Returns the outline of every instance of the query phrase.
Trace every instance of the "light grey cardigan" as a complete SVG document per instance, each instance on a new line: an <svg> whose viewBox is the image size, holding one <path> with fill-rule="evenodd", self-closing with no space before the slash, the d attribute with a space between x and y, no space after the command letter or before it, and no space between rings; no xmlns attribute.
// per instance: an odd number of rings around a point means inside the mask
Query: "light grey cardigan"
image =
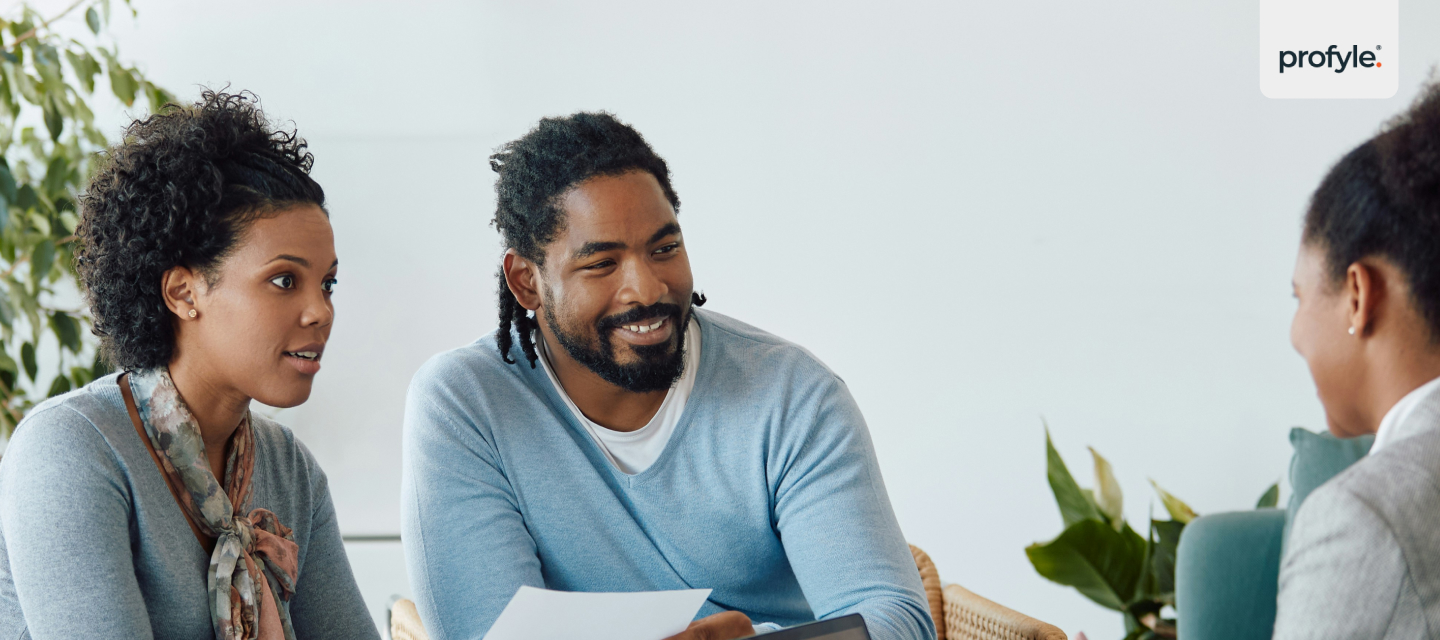
<svg viewBox="0 0 1440 640"><path fill-rule="evenodd" d="M214 638L205 583L210 557L199 544L130 420L115 375L111 375L38 406L16 430L0 462L0 640L32 639L41 640L164 638ZM339 532L325 477L307 449L284 427L255 414L253 421L256 451L251 507L267 507L292 529L299 548L299 580L288 606L298 640L379 639L355 583Z"/></svg>
<svg viewBox="0 0 1440 640"><path fill-rule="evenodd" d="M1397 427L1391 442L1316 489L1304 502L1294 521L1281 565L1275 640L1440 638L1440 393L1432 393Z"/></svg>

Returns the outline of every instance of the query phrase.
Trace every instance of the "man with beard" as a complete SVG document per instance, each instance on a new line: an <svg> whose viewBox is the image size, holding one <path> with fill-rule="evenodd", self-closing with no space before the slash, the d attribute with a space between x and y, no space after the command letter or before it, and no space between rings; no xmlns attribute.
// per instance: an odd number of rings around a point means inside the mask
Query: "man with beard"
<svg viewBox="0 0 1440 640"><path fill-rule="evenodd" d="M507 245L499 282L500 329L471 345L438 355L412 381L405 418L403 535L415 601L432 638L481 638L520 586L598 592L711 588L699 620L677 638L724 640L819 619L861 613L875 640L924 640L936 635L919 576L890 506L865 423L842 380L802 348L723 315L698 309L705 299L695 293L668 168L636 131L603 112L548 119L490 157L498 178L495 224Z"/></svg>

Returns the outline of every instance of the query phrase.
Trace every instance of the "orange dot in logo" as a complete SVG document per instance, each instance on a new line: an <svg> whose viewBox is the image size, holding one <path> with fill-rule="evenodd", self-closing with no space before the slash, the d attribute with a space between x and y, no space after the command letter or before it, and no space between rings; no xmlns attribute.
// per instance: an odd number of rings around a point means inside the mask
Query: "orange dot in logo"
<svg viewBox="0 0 1440 640"><path fill-rule="evenodd" d="M1377 67L1381 67L1384 65L1381 63L1377 62L1376 65Z"/></svg>

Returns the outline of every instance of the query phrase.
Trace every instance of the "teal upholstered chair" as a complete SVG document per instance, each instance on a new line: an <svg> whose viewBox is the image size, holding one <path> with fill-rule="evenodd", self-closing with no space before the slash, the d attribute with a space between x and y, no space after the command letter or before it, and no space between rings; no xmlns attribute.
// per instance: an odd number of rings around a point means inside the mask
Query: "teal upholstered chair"
<svg viewBox="0 0 1440 640"><path fill-rule="evenodd" d="M1309 493L1365 455L1373 442L1373 435L1345 440L1296 428L1289 433L1294 450L1290 466L1291 497L1287 508L1213 514L1187 524L1179 543L1176 570L1176 589L1179 635L1186 640L1267 640L1271 638L1276 612L1279 563L1289 521Z"/></svg>

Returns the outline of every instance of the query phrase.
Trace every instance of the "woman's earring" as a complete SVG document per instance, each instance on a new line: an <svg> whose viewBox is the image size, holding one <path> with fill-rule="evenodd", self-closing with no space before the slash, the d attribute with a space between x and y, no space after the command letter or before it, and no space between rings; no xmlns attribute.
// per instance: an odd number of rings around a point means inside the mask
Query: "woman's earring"
<svg viewBox="0 0 1440 640"><path fill-rule="evenodd" d="M192 308L188 313L188 317L192 318L196 318L198 314L197 310ZM1351 332L1353 335L1353 327Z"/></svg>
<svg viewBox="0 0 1440 640"><path fill-rule="evenodd" d="M1356 331L1355 327L1351 326L1348 331L1349 335L1355 335ZM195 313L193 309L191 312L191 317L195 317L194 316Z"/></svg>

